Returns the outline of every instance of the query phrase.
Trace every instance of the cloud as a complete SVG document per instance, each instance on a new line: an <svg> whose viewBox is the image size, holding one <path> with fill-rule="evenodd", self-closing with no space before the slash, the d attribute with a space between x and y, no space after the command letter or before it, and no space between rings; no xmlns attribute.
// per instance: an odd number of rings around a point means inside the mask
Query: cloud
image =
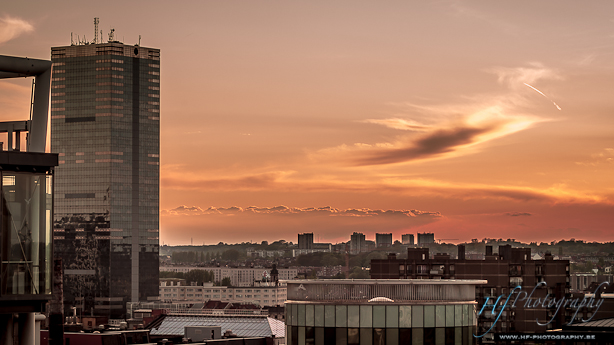
<svg viewBox="0 0 614 345"><path fill-rule="evenodd" d="M479 139L479 136L495 130L495 125L480 127L475 127L463 126L454 128L440 129L414 141L408 147L397 147L389 149L378 149L354 160L356 165L367 165L386 164L404 162L423 158L432 157L458 150L460 147L476 143Z"/></svg>
<svg viewBox="0 0 614 345"><path fill-rule="evenodd" d="M189 206L182 205L174 208L162 211L163 215L175 216L218 215L239 215L243 214L264 215L320 216L343 217L391 218L438 218L442 216L439 212L424 211L412 209L408 210L393 210L371 209L366 208L358 209L342 209L334 208L329 206L300 208L283 206L265 207L252 206L244 208L236 206L226 208L222 207L211 207L204 209L197 206Z"/></svg>
<svg viewBox="0 0 614 345"><path fill-rule="evenodd" d="M500 67L493 68L488 71L498 76L498 82L506 85L513 90L517 90L527 87L523 85L526 83L531 84L543 79L556 80L562 80L563 78L554 70L547 68L542 64L538 62L534 62L527 64L530 66L510 68Z"/></svg>
<svg viewBox="0 0 614 345"><path fill-rule="evenodd" d="M507 212L509 213L505 213L505 215L514 217L523 216L532 216L533 214L526 212Z"/></svg>
<svg viewBox="0 0 614 345"><path fill-rule="evenodd" d="M546 79L557 80L563 79L557 72L538 63L531 63L527 66L512 68L497 67L486 71L497 76L497 81L507 87L507 92L496 95L485 95L468 98L464 104L444 104L427 106L410 103L395 103L406 106L408 113L405 117L398 115L394 117L382 119L369 119L361 121L400 130L425 133L419 136L415 133L398 135L393 140L373 144L365 143L346 144L331 148L327 148L311 154L311 158L320 161L353 166L364 166L402 163L430 159L439 159L452 157L477 151L485 143L527 129L540 122L550 120L526 113L526 107L533 104L535 92L524 84Z"/></svg>
<svg viewBox="0 0 614 345"><path fill-rule="evenodd" d="M432 126L421 124L413 120L408 120L397 118L393 118L389 119L368 119L361 122L367 123L380 124L394 129L414 131L426 131Z"/></svg>
<svg viewBox="0 0 614 345"><path fill-rule="evenodd" d="M210 179L190 179L180 175L176 177L171 176L163 177L161 181L162 188L185 189L190 190L196 188L210 190L258 190L272 188L276 181L292 173L284 171L277 171L243 176Z"/></svg>
<svg viewBox="0 0 614 345"><path fill-rule="evenodd" d="M163 175L161 179L161 185L170 189L184 190L188 189L206 192L215 191L268 191L300 193L320 192L365 193L384 195L406 195L414 197L422 196L466 200L484 199L503 200L522 202L533 201L545 203L600 204L610 205L614 203L612 195L587 193L571 189L564 185L558 184L545 188L505 185L470 183L453 183L430 179L385 177L365 180L341 179L321 176L317 178L307 178L279 172L273 172L245 176L205 179L196 177L174 178ZM279 206L273 209L253 206L244 209L249 212L258 213L274 212L279 213L293 213L296 209ZM304 211L336 213L340 215L348 215L352 212L363 212L360 210L348 211L344 214L333 208L300 209ZM205 212L225 213L234 209L212 208Z"/></svg>
<svg viewBox="0 0 614 345"><path fill-rule="evenodd" d="M601 152L592 154L590 159L586 161L582 162L574 162L579 165L591 166L595 166L603 164L614 164L614 148L606 148Z"/></svg>
<svg viewBox="0 0 614 345"><path fill-rule="evenodd" d="M9 16L5 16L2 18L0 18L0 44L4 43L10 40L15 38L24 33L33 31L34 27L26 21L18 18L14 18Z"/></svg>

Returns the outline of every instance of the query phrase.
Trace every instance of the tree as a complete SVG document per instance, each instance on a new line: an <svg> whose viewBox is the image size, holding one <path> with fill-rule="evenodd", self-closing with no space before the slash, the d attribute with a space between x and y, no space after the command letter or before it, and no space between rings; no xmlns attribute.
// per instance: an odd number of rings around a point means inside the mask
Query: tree
<svg viewBox="0 0 614 345"><path fill-rule="evenodd" d="M226 277L222 279L221 284L223 286L227 286L227 287L231 286L231 281L230 277Z"/></svg>
<svg viewBox="0 0 614 345"><path fill-rule="evenodd" d="M238 250L234 249L228 249L230 250L226 250L222 255L222 258L223 260L234 261L238 260L240 256L240 252Z"/></svg>
<svg viewBox="0 0 614 345"><path fill-rule="evenodd" d="M352 279L366 279L370 278L370 276L367 270L365 270L361 267L354 267L349 275L349 278Z"/></svg>
<svg viewBox="0 0 614 345"><path fill-rule="evenodd" d="M194 282L198 285L202 285L204 282L208 282L213 281L214 276L213 272L204 270L197 269L199 270L191 270L185 274L185 278L187 283L190 284Z"/></svg>
<svg viewBox="0 0 614 345"><path fill-rule="evenodd" d="M328 253L322 257L320 262L322 267L323 266L327 266L327 267L339 265L341 264L338 256L332 253Z"/></svg>

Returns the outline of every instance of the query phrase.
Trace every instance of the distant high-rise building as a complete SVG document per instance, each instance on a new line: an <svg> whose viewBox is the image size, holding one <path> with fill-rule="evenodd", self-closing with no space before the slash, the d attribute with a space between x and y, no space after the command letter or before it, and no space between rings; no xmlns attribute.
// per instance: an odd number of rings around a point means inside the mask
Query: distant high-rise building
<svg viewBox="0 0 614 345"><path fill-rule="evenodd" d="M402 244L411 245L415 244L414 243L414 235L412 234L403 234L402 237Z"/></svg>
<svg viewBox="0 0 614 345"><path fill-rule="evenodd" d="M417 236L417 243L418 245L435 243L434 237L434 233L418 233Z"/></svg>
<svg viewBox="0 0 614 345"><path fill-rule="evenodd" d="M299 249L314 249L314 246L313 233L301 233L303 234L298 234L298 245Z"/></svg>
<svg viewBox="0 0 614 345"><path fill-rule="evenodd" d="M392 241L392 234L390 233L376 233L376 247L391 247L393 242Z"/></svg>
<svg viewBox="0 0 614 345"><path fill-rule="evenodd" d="M159 207L160 102L160 49L126 45L116 41L110 35L108 42L55 47L51 51L53 65L51 151L59 154L59 166L56 170L54 232L55 252L63 258L64 274L64 296L67 306L76 306L83 313L121 317L124 313L126 303L158 299Z"/></svg>
<svg viewBox="0 0 614 345"><path fill-rule="evenodd" d="M351 236L350 245L350 254L358 254L366 250L365 234L354 232Z"/></svg>

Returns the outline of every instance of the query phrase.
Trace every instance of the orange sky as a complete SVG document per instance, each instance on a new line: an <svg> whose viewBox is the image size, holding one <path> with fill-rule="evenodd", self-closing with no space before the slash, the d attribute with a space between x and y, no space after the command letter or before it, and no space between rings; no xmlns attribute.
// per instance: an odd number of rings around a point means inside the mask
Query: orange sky
<svg viewBox="0 0 614 345"><path fill-rule="evenodd" d="M352 231L362 231L372 240L375 232L393 232L396 240L402 233L433 232L439 239L514 238L528 242L575 238L599 241L614 241L614 97L610 96L614 85L614 3L578 4L574 1L505 2L497 1L466 3L447 1L417 3L405 1L372 2L368 1L211 1L155 1L105 2L86 6L79 1L4 4L0 10L0 54L49 59L51 46L70 44L70 33L93 39L93 17L100 17L100 28L106 33L115 27L116 37L127 44L137 43L161 49L161 242L168 244L234 242L284 239L295 242L299 232L313 232L323 241L347 241ZM0 86L0 115L4 121L27 118L31 80L1 81Z"/></svg>

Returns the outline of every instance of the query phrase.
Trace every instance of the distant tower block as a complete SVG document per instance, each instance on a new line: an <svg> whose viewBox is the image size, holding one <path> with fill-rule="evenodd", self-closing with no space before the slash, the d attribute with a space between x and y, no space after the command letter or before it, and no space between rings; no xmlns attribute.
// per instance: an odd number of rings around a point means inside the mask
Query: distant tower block
<svg viewBox="0 0 614 345"><path fill-rule="evenodd" d="M376 247L391 247L393 242L392 241L392 233L376 233Z"/></svg>
<svg viewBox="0 0 614 345"><path fill-rule="evenodd" d="M402 244L409 245L414 245L414 235L412 234L403 234L402 237Z"/></svg>
<svg viewBox="0 0 614 345"><path fill-rule="evenodd" d="M314 249L313 233L303 233L298 235L298 243L299 249Z"/></svg>
<svg viewBox="0 0 614 345"><path fill-rule="evenodd" d="M417 235L417 239L418 245L428 244L435 243L434 237L434 233L418 233Z"/></svg>

